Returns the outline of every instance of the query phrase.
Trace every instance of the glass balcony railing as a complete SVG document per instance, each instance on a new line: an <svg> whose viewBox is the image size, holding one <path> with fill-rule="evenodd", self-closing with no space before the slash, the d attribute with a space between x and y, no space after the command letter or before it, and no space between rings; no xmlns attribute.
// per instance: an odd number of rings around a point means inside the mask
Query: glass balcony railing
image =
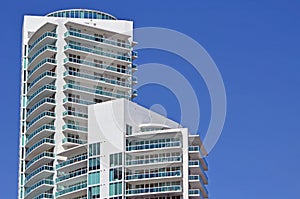
<svg viewBox="0 0 300 199"><path fill-rule="evenodd" d="M76 162L82 161L87 159L87 154L84 154L73 158L60 163L56 165L56 169L58 169L65 166L72 164Z"/></svg>
<svg viewBox="0 0 300 199"><path fill-rule="evenodd" d="M46 63L55 64L56 64L56 60L51 58L47 58L43 60L34 67L33 68L28 74L28 80L32 74L38 69Z"/></svg>
<svg viewBox="0 0 300 199"><path fill-rule="evenodd" d="M45 32L44 34L37 39L30 45L29 46L28 52L29 52L41 41L45 38L48 37L57 38L57 34L53 32Z"/></svg>
<svg viewBox="0 0 300 199"><path fill-rule="evenodd" d="M69 98L64 98L63 101L63 103L70 102L76 103L84 105L89 105L94 104L96 103L92 101L77 99L78 98L73 98L67 97Z"/></svg>
<svg viewBox="0 0 300 199"><path fill-rule="evenodd" d="M27 103L28 105L31 101L33 99L38 95L45 90L50 90L55 91L56 89L57 88L53 85L46 84L48 85L45 85L41 87L28 98L28 103Z"/></svg>
<svg viewBox="0 0 300 199"><path fill-rule="evenodd" d="M38 196L32 199L43 199L47 198L52 199L53 197L54 199L53 194L47 193L43 193Z"/></svg>
<svg viewBox="0 0 300 199"><path fill-rule="evenodd" d="M189 195L200 195L201 197L201 191L198 189L190 189L189 191Z"/></svg>
<svg viewBox="0 0 300 199"><path fill-rule="evenodd" d="M97 63L84 60L73 58L69 57L64 59L64 63L71 62L85 65L97 68L99 68L112 71L121 73L126 74L131 74L131 71L129 70L125 70L127 69L120 68L113 66Z"/></svg>
<svg viewBox="0 0 300 199"><path fill-rule="evenodd" d="M56 178L56 183L69 179L75 177L83 175L87 173L87 169L84 169L70 173L66 174L67 175L60 176Z"/></svg>
<svg viewBox="0 0 300 199"><path fill-rule="evenodd" d="M29 90L40 80L46 76L52 77L56 77L56 73L50 71L46 71L43 73L31 82L29 86L28 85L28 90Z"/></svg>
<svg viewBox="0 0 300 199"><path fill-rule="evenodd" d="M57 194L55 194L57 198L62 195L72 192L82 189L86 188L87 187L87 183L85 182L83 183L81 183L73 186L67 187L64 189L57 192L55 193Z"/></svg>
<svg viewBox="0 0 300 199"><path fill-rule="evenodd" d="M172 186L155 187L132 189L126 190L126 194L128 195L141 194L150 193L163 192L180 191L181 191L181 186L179 185L174 185Z"/></svg>
<svg viewBox="0 0 300 199"><path fill-rule="evenodd" d="M51 144L55 144L55 141L53 139L47 138L45 138L41 140L31 147L27 149L26 154L26 156L35 149L45 143Z"/></svg>
<svg viewBox="0 0 300 199"><path fill-rule="evenodd" d="M68 89L73 89L87 92L93 94L103 95L106 96L118 98L124 98L128 99L129 97L125 95L115 93L101 90L99 89L90 88L82 86L81 86L74 84L65 84L63 88L65 89L70 88Z"/></svg>
<svg viewBox="0 0 300 199"><path fill-rule="evenodd" d="M27 128L28 129L36 122L42 118L45 117L55 117L55 113L54 112L46 111L44 112L43 112L39 115L34 118L28 123Z"/></svg>
<svg viewBox="0 0 300 199"><path fill-rule="evenodd" d="M181 172L179 169L178 171L174 171L162 172L152 173L138 174L128 175L126 176L126 180L130 180L143 179L160 178L166 177L170 177L181 176Z"/></svg>
<svg viewBox="0 0 300 199"><path fill-rule="evenodd" d="M83 73L81 73L73 71L66 71L65 73L64 71L64 76L70 75L72 76L79 77L92 80L103 82L107 83L121 86L130 88L131 86L131 84L124 82L120 81L107 78L102 77L98 77L96 76Z"/></svg>
<svg viewBox="0 0 300 199"><path fill-rule="evenodd" d="M103 56L116 59L123 61L131 62L131 57L126 56L122 55L115 54L106 52L105 51L94 48L94 49L81 46L79 45L69 44L64 47L65 50L70 49L78 50L81 51L94 54Z"/></svg>
<svg viewBox="0 0 300 199"><path fill-rule="evenodd" d="M100 37L93 36L86 34L81 33L73 31L69 31L64 34L65 36L66 37L70 35L71 36L82 38L93 41L99 42L116 46L125 48L130 49L132 48L130 44L126 44L126 43L119 42L112 40L107 39Z"/></svg>
<svg viewBox="0 0 300 199"><path fill-rule="evenodd" d="M33 171L28 175L27 174L25 181L26 179L26 183L27 182L34 176L39 173L43 171L54 171L54 168L51 166L43 165L45 166L40 167L37 169Z"/></svg>
<svg viewBox="0 0 300 199"><path fill-rule="evenodd" d="M37 103L30 109L29 109L27 113L27 117L35 110L42 105L46 103L56 104L54 103L56 103L55 99L51 98L45 98L43 99Z"/></svg>
<svg viewBox="0 0 300 199"><path fill-rule="evenodd" d="M192 166L196 166L199 167L201 171L205 177L207 179L208 179L203 167L200 161L198 160L190 160L189 162L189 166L194 167Z"/></svg>
<svg viewBox="0 0 300 199"><path fill-rule="evenodd" d="M29 167L35 162L41 159L42 158L46 157L53 158L55 157L54 153L48 152L42 152L42 153L36 156L32 159L26 164L26 169Z"/></svg>
<svg viewBox="0 0 300 199"><path fill-rule="evenodd" d="M174 162L179 162L181 161L181 157L179 156L175 156L171 157L155 158L149 159L133 160L126 161L126 165L136 165L153 164L157 163Z"/></svg>
<svg viewBox="0 0 300 199"><path fill-rule="evenodd" d="M132 68L135 69L137 69L137 65L136 64L132 64Z"/></svg>
<svg viewBox="0 0 300 199"><path fill-rule="evenodd" d="M77 139L68 137L66 139L65 137L62 141L63 144L66 143L70 142L69 143L81 144L85 144L88 142L85 140Z"/></svg>
<svg viewBox="0 0 300 199"><path fill-rule="evenodd" d="M71 124L65 124L64 126L63 124L62 130L71 129L81 131L87 132L88 130L88 128L87 127Z"/></svg>
<svg viewBox="0 0 300 199"><path fill-rule="evenodd" d="M127 151L144 150L154 149L163 148L177 147L181 146L181 141L176 141L178 142L173 142L159 143L147 144L141 145L137 145L127 146L126 149Z"/></svg>
<svg viewBox="0 0 300 199"><path fill-rule="evenodd" d="M189 146L189 152L199 152L202 158L202 159L206 165L207 167L208 164L205 158L204 157L204 156L201 151L201 148L198 146Z"/></svg>
<svg viewBox="0 0 300 199"><path fill-rule="evenodd" d="M54 184L53 180L48 179L44 179L42 180L30 187L26 189L25 193L25 197L32 191L38 187L44 185L54 185Z"/></svg>
<svg viewBox="0 0 300 199"><path fill-rule="evenodd" d="M45 45L45 46L38 50L33 56L29 58L28 63L29 66L37 56L38 56L45 51L48 50L56 51L57 49L55 46L51 45Z"/></svg>
<svg viewBox="0 0 300 199"><path fill-rule="evenodd" d="M55 129L54 125L46 124L42 126L30 134L27 138L26 144L27 143L34 137L34 136L38 134L44 130L48 130L55 131Z"/></svg>
<svg viewBox="0 0 300 199"><path fill-rule="evenodd" d="M66 115L73 116L87 119L88 117L89 116L85 113L83 113L72 111L65 111L64 113L63 111L63 116L68 116Z"/></svg>

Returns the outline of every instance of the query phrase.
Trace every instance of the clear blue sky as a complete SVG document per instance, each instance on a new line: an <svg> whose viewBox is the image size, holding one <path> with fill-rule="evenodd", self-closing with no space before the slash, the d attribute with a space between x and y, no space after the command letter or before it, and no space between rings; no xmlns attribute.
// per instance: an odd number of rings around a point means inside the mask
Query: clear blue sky
<svg viewBox="0 0 300 199"><path fill-rule="evenodd" d="M22 19L24 14L44 15L55 10L70 8L87 8L101 10L112 14L121 19L133 19L136 27L155 26L173 29L188 35L203 45L210 54L218 66L223 77L226 88L228 101L228 109L225 127L218 143L209 156L209 190L211 199L266 199L299 198L300 180L300 130L299 126L300 98L300 2L296 0L254 0L250 1L232 0L188 0L184 1L176 0L160 0L142 1L110 0L84 1L80 0L58 1L9 0L2 3L1 20L1 81L2 95L0 99L2 107L0 116L1 128L1 136L0 153L2 158L1 165L1 175L0 198L16 198L17 192L19 117L20 67ZM185 61L169 53L152 50L142 50L139 55L138 63L156 62L171 65L185 75L199 91L199 98L203 107L201 128L204 132L207 127L209 115L209 102L206 89L200 77L195 77L193 71L189 71L185 68ZM179 116L177 102L169 91L159 86L149 85L140 89L139 96L136 101L146 106L158 103L164 105L168 112L168 116L176 120ZM161 93L158 100L157 91Z"/></svg>

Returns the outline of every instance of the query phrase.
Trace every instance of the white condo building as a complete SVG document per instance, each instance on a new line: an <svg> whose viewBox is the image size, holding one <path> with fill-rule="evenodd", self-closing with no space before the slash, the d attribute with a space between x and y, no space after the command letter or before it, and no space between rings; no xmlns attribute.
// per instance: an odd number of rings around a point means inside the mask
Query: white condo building
<svg viewBox="0 0 300 199"><path fill-rule="evenodd" d="M133 74L137 70L137 66L131 62L137 57L137 53L133 51L133 21L119 20L108 14L97 11L81 9L56 11L45 16L25 16L23 27L21 106L18 199L91 199L95 198L110 199L173 199L208 198L206 187L208 180L206 173L208 166L204 157L206 153L199 136L189 134L188 129L175 122L136 104L131 101L137 94L133 87L137 82Z"/></svg>

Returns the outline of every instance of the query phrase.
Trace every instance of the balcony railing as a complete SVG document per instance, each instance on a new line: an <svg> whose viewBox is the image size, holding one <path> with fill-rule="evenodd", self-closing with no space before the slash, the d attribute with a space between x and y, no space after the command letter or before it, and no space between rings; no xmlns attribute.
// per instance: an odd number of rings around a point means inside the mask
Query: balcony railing
<svg viewBox="0 0 300 199"><path fill-rule="evenodd" d="M181 141L177 141L175 142L158 143L148 144L140 145L136 145L128 146L126 148L127 151L144 150L155 149L162 148L166 148L177 147L181 146Z"/></svg>
<svg viewBox="0 0 300 199"><path fill-rule="evenodd" d="M41 87L28 98L28 103L26 104L29 104L33 98L34 98L39 94L45 90L48 90L46 89L54 91L56 90L56 87L53 85L47 85L49 84L45 85Z"/></svg>
<svg viewBox="0 0 300 199"><path fill-rule="evenodd" d="M45 45L45 46L37 51L33 56L29 58L28 63L29 66L35 58L45 51L48 50L56 51L57 49L55 46L51 45Z"/></svg>
<svg viewBox="0 0 300 199"><path fill-rule="evenodd" d="M46 124L42 126L33 132L27 137L27 142L25 143L28 143L34 136L38 134L44 130L48 130L55 131L55 129L54 125Z"/></svg>
<svg viewBox="0 0 300 199"><path fill-rule="evenodd" d="M76 103L84 105L88 105L95 104L95 102L86 100L83 100L75 98L67 97L69 98L65 98L63 99L63 103L70 102Z"/></svg>
<svg viewBox="0 0 300 199"><path fill-rule="evenodd" d="M126 161L126 165L136 165L153 164L157 163L174 162L179 162L181 161L181 157L179 156L175 156L171 157L155 158L149 159L133 160Z"/></svg>
<svg viewBox="0 0 300 199"><path fill-rule="evenodd" d="M47 58L43 60L34 67L33 68L28 74L28 78L26 79L29 79L32 74L38 69L46 63L55 64L56 64L56 60L51 58Z"/></svg>
<svg viewBox="0 0 300 199"><path fill-rule="evenodd" d="M76 162L82 161L87 159L87 154L84 154L73 158L60 163L56 165L56 169L58 169L65 166L72 164Z"/></svg>
<svg viewBox="0 0 300 199"><path fill-rule="evenodd" d="M28 175L27 174L25 181L26 179L26 183L27 182L34 176L39 173L43 171L54 171L54 168L51 166L43 165L45 166L40 167L37 169L33 171Z"/></svg>
<svg viewBox="0 0 300 199"><path fill-rule="evenodd" d="M74 84L69 83L69 84L64 85L63 88L66 89L68 88L78 90L87 92L92 94L96 94L110 97L119 98L124 98L128 99L129 97L125 95L115 93L101 90L99 89L95 89L82 86L81 86Z"/></svg>
<svg viewBox="0 0 300 199"><path fill-rule="evenodd" d="M124 69L113 66L102 64L97 63L84 60L80 59L73 58L69 57L64 59L64 63L71 62L85 65L97 68L102 68L100 69L108 70L121 73L126 74L131 74L131 71L129 70Z"/></svg>
<svg viewBox="0 0 300 199"><path fill-rule="evenodd" d="M26 154L26 156L35 149L41 145L45 143L51 144L55 144L55 141L53 139L47 138L45 138L41 140L31 147L27 149Z"/></svg>
<svg viewBox="0 0 300 199"><path fill-rule="evenodd" d="M200 161L198 160L189 160L189 166L194 167L192 166L196 166L200 168L201 172L202 174L203 172L203 176L204 175L206 179L208 179L203 167Z"/></svg>
<svg viewBox="0 0 300 199"><path fill-rule="evenodd" d="M126 180L130 180L143 179L160 178L168 177L172 177L181 176L181 172L179 169L178 171L174 171L162 172L152 173L138 174L128 175L126 176Z"/></svg>
<svg viewBox="0 0 300 199"><path fill-rule="evenodd" d="M198 189L190 189L189 191L189 195L200 195L201 197L201 191Z"/></svg>
<svg viewBox="0 0 300 199"><path fill-rule="evenodd" d="M63 111L63 116L68 116L66 115L73 116L87 119L88 117L89 116L85 113L83 113L72 111L65 111L64 113Z"/></svg>
<svg viewBox="0 0 300 199"><path fill-rule="evenodd" d="M87 187L87 183L85 181L84 183L78 184L73 186L67 187L64 189L60 191L56 192L56 194L55 194L57 198L62 195L72 192L82 189L86 188Z"/></svg>
<svg viewBox="0 0 300 199"><path fill-rule="evenodd" d="M38 187L44 185L54 185L54 184L53 180L48 179L44 179L42 180L30 187L26 189L25 193L25 197L32 191Z"/></svg>
<svg viewBox="0 0 300 199"><path fill-rule="evenodd" d="M131 57L126 56L122 55L115 54L106 52L102 50L94 49L81 46L72 44L69 44L64 47L65 50L70 49L78 50L81 51L94 54L103 56L111 58L120 60L122 61L131 62Z"/></svg>
<svg viewBox="0 0 300 199"><path fill-rule="evenodd" d="M68 35L72 36L82 38L93 41L99 42L116 46L125 48L130 49L132 48L130 44L126 44L126 43L119 42L112 40L107 39L100 37L93 36L86 34L81 33L74 31L69 31L64 34L66 38Z"/></svg>
<svg viewBox="0 0 300 199"><path fill-rule="evenodd" d="M48 103L56 104L54 103L56 103L55 99L51 98L45 98L43 99L37 103L30 109L29 109L27 113L27 117L35 110L43 104Z"/></svg>
<svg viewBox="0 0 300 199"><path fill-rule="evenodd" d="M77 139L68 137L66 139L65 137L62 141L63 144L68 142L78 144L85 144L88 142L85 140Z"/></svg>
<svg viewBox="0 0 300 199"><path fill-rule="evenodd" d="M42 153L36 156L26 164L26 169L29 167L35 162L44 157L54 158L55 157L54 153L48 152L42 152Z"/></svg>
<svg viewBox="0 0 300 199"><path fill-rule="evenodd" d="M75 172L69 173L65 175L57 177L56 179L56 183L69 179L75 177L83 175L87 173L87 169L83 169Z"/></svg>
<svg viewBox="0 0 300 199"><path fill-rule="evenodd" d="M81 131L87 132L88 130L88 128L87 127L71 124L65 124L64 126L63 124L62 130L71 129Z"/></svg>
<svg viewBox="0 0 300 199"><path fill-rule="evenodd" d="M130 88L131 86L131 84L124 82L112 79L101 77L96 76L83 73L72 71L65 71L64 74L64 76L70 75L72 76L79 77L87 79L92 80L103 82L110 84L118 85L121 86Z"/></svg>
<svg viewBox="0 0 300 199"><path fill-rule="evenodd" d="M46 111L44 112L43 112L39 115L34 118L28 123L27 128L28 129L36 122L40 119L47 116L50 117L55 117L55 113L54 112Z"/></svg>
<svg viewBox="0 0 300 199"><path fill-rule="evenodd" d="M149 188L144 188L132 189L126 190L126 194L129 195L142 194L153 193L166 192L177 191L181 191L181 186L179 185L174 185L172 186L155 187Z"/></svg>
<svg viewBox="0 0 300 199"><path fill-rule="evenodd" d="M52 77L56 77L56 73L50 71L46 71L43 73L31 82L29 86L28 85L28 90L29 90L40 80L46 76Z"/></svg>
<svg viewBox="0 0 300 199"><path fill-rule="evenodd" d="M50 198L50 199L54 198L53 195L54 194L47 193L43 193L38 196L32 199L41 199Z"/></svg>
<svg viewBox="0 0 300 199"><path fill-rule="evenodd" d="M45 32L44 34L37 39L29 46L29 51L27 52L29 52L41 41L45 38L48 37L57 38L57 34L53 32Z"/></svg>

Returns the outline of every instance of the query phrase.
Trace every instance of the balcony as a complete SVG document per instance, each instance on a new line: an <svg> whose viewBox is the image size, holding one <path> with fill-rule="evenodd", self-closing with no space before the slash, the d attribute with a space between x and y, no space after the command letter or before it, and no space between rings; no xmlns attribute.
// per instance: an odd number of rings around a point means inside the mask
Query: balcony
<svg viewBox="0 0 300 199"><path fill-rule="evenodd" d="M88 128L84 126L74 125L76 124L65 124L64 126L63 124L62 130L67 133L80 134L86 134L88 130Z"/></svg>
<svg viewBox="0 0 300 199"><path fill-rule="evenodd" d="M48 85L50 84L46 85L45 85L41 87L30 96L28 97L27 108L31 108L32 105L36 103L40 100L46 97L48 97L54 94L56 90L56 87L53 85Z"/></svg>
<svg viewBox="0 0 300 199"><path fill-rule="evenodd" d="M28 69L29 71L32 70L33 66L37 65L40 62L44 59L48 57L52 57L56 54L57 48L55 46L51 45L45 45L45 46L38 50L33 56L29 58L28 63Z"/></svg>
<svg viewBox="0 0 300 199"><path fill-rule="evenodd" d="M78 139L67 137L62 140L62 145L66 147L72 147L84 144L88 143L87 142L86 140Z"/></svg>
<svg viewBox="0 0 300 199"><path fill-rule="evenodd" d="M79 105L84 106L94 104L96 103L92 101L84 100L75 98L67 97L69 98L65 98L64 97L63 102L66 106L74 106Z"/></svg>
<svg viewBox="0 0 300 199"><path fill-rule="evenodd" d="M35 169L43 165L46 165L53 161L55 156L54 153L48 152L42 152L42 153L38 155L33 158L28 162L27 163L25 166L26 170L26 172L31 172Z"/></svg>
<svg viewBox="0 0 300 199"><path fill-rule="evenodd" d="M159 172L155 173L151 173L137 174L127 175L126 178L127 181L131 181L136 180L138 181L143 180L150 180L159 179L164 178L162 179L176 177L181 177L181 171L179 170L177 171Z"/></svg>
<svg viewBox="0 0 300 199"><path fill-rule="evenodd" d="M145 188L132 189L126 190L126 194L127 196L142 195L149 195L163 193L165 194L175 192L181 192L182 190L181 186L179 185L175 185L171 186L168 186Z"/></svg>
<svg viewBox="0 0 300 199"><path fill-rule="evenodd" d="M37 49L42 48L40 47L47 45L45 44L53 43L55 42L57 38L57 34L53 32L46 32L37 39L30 45L29 44L28 52L29 56L32 55L33 52L36 52L33 50Z"/></svg>
<svg viewBox="0 0 300 199"><path fill-rule="evenodd" d="M78 164L84 162L86 163L87 158L87 154L83 154L65 161L60 163L56 165L56 169L59 170L62 168L73 165L75 169L76 168L80 168L80 166L78 166Z"/></svg>
<svg viewBox="0 0 300 199"><path fill-rule="evenodd" d="M204 184L205 184L202 179L199 175L189 175L189 180L190 188L195 189L197 188L198 189L200 188L201 191L203 196L206 198L208 197L208 190L206 188Z"/></svg>
<svg viewBox="0 0 300 199"><path fill-rule="evenodd" d="M139 96L138 95L137 90L133 89L132 92L132 98Z"/></svg>
<svg viewBox="0 0 300 199"><path fill-rule="evenodd" d="M47 111L43 112L34 118L29 122L28 121L26 134L31 134L33 132L32 130L37 128L44 124L48 124L52 122L55 118L55 113L50 111Z"/></svg>
<svg viewBox="0 0 300 199"><path fill-rule="evenodd" d="M81 194L83 195L86 191L87 184L88 183L84 182L82 183L67 187L63 187L63 190L61 190L57 191L55 195L57 199L58 198L71 198L75 196L76 195L81 195Z"/></svg>
<svg viewBox="0 0 300 199"><path fill-rule="evenodd" d="M31 82L29 86L28 85L28 89L27 94L29 95L33 94L33 93L35 90L35 88L39 87L46 84L49 84L54 81L56 77L56 73L50 71L46 71L43 73Z"/></svg>
<svg viewBox="0 0 300 199"><path fill-rule="evenodd" d="M36 117L38 113L46 111L54 107L56 103L55 99L51 98L45 98L43 99L37 103L27 111L27 115L26 119L29 121L35 117Z"/></svg>
<svg viewBox="0 0 300 199"><path fill-rule="evenodd" d="M68 173L64 175L62 175L56 178L56 183L59 183L68 181L68 184L73 184L79 181L85 180L87 178L86 173L87 175L87 169L83 169L73 172Z"/></svg>
<svg viewBox="0 0 300 199"><path fill-rule="evenodd" d="M46 58L44 59L35 66L33 68L30 72L29 70L27 81L28 83L32 82L32 80L36 78L41 72L46 71L51 71L56 65L56 60L51 58Z"/></svg>
<svg viewBox="0 0 300 199"><path fill-rule="evenodd" d="M148 159L134 160L127 160L126 163L127 166L133 166L138 165L142 166L152 164L157 164L174 163L180 163L182 160L180 156L175 156L171 157L157 158Z"/></svg>
<svg viewBox="0 0 300 199"><path fill-rule="evenodd" d="M54 199L53 194L47 193L43 193L38 196L32 199L53 199L53 197Z"/></svg>
<svg viewBox="0 0 300 199"><path fill-rule="evenodd" d="M203 199L203 197L200 190L198 189L189 189L189 197L192 198L198 198Z"/></svg>
<svg viewBox="0 0 300 199"><path fill-rule="evenodd" d="M137 64L132 64L132 69L133 71L137 71L138 69L138 68Z"/></svg>
<svg viewBox="0 0 300 199"><path fill-rule="evenodd" d="M30 199L34 197L33 196L43 193L54 187L54 185L53 180L48 179L44 179L40 181L32 186L27 188L25 192L25 197L26 199Z"/></svg>
<svg viewBox="0 0 300 199"><path fill-rule="evenodd" d="M208 164L201 151L201 148L198 146L189 146L189 153L193 160L194 159L198 159L200 160L203 167L206 172L208 169Z"/></svg>
<svg viewBox="0 0 300 199"><path fill-rule="evenodd" d="M25 183L27 187L30 186L32 186L34 183L43 179L47 179L49 177L54 174L54 168L51 166L43 165L45 166L40 167L37 169L33 171L26 176Z"/></svg>
<svg viewBox="0 0 300 199"><path fill-rule="evenodd" d="M87 56L91 56L91 54L92 54L98 57L98 56L104 58L102 59L107 59L107 61L117 60L118 61L126 63L130 63L131 61L131 57L127 56L110 53L107 52L99 49L94 48L90 48L78 45L72 44L69 43L69 44L64 47L65 51L69 51L74 52L72 51L78 52L81 54L80 55L85 57Z"/></svg>
<svg viewBox="0 0 300 199"><path fill-rule="evenodd" d="M65 38L72 37L73 37L79 40L86 41L98 42L110 46L114 47L120 49L118 48L130 50L132 49L132 46L129 44L124 43L115 41L113 40L107 39L100 37L93 36L86 34L85 34L78 32L73 31L69 31L64 34Z"/></svg>
<svg viewBox="0 0 300 199"><path fill-rule="evenodd" d="M71 90L79 91L79 94L91 94L89 95L93 96L97 95L101 97L105 97L109 99L120 98L124 98L128 99L128 96L111 92L107 91L105 91L95 88L91 88L83 86L81 86L74 84L67 84L63 86L64 90L72 89Z"/></svg>
<svg viewBox="0 0 300 199"><path fill-rule="evenodd" d="M30 160L30 159L38 154L43 151L47 151L55 146L55 141L53 139L47 138L45 138L41 140L35 144L31 147L26 150L26 160Z"/></svg>
<svg viewBox="0 0 300 199"><path fill-rule="evenodd" d="M102 64L97 63L84 60L80 59L73 58L69 57L70 58L65 58L64 61L65 64L68 64L74 67L78 67L82 68L86 66L88 66L85 68L90 69L91 67L94 69L99 69L99 72L110 72L115 75L119 74L120 75L125 75L123 74L131 75L131 72L132 71L121 68L113 66Z"/></svg>
<svg viewBox="0 0 300 199"><path fill-rule="evenodd" d="M205 172L203 167L202 166L202 165L199 160L189 160L189 168L192 172L193 170L193 173L199 173L201 176L205 185L206 184L208 183L208 178Z"/></svg>
<svg viewBox="0 0 300 199"><path fill-rule="evenodd" d="M67 111L63 112L63 118L67 120L70 120L80 122L87 122L88 115L85 113L70 111Z"/></svg>
<svg viewBox="0 0 300 199"><path fill-rule="evenodd" d="M39 140L45 137L47 137L53 135L55 133L55 129L54 125L46 124L37 129L33 132L27 136L26 145L26 147L30 147Z"/></svg>
<svg viewBox="0 0 300 199"><path fill-rule="evenodd" d="M133 60L137 58L138 58L138 52L134 51L132 51L132 58Z"/></svg>
<svg viewBox="0 0 300 199"><path fill-rule="evenodd" d="M152 143L139 145L135 145L127 146L126 149L127 152L132 151L139 151L155 149L160 149L169 148L180 147L181 145L181 141L176 141L174 142L169 142L156 143ZM158 142L158 140L156 141Z"/></svg>
<svg viewBox="0 0 300 199"><path fill-rule="evenodd" d="M65 72L64 73L64 77L68 77L73 80L75 79L77 80L79 79L75 77L83 78L81 79L84 80L88 83L93 84L102 83L106 85L106 86L110 86L111 88L115 88L116 84L118 86L129 88L131 88L131 84L124 82L112 79L96 76L88 74L72 71L67 71ZM69 77L74 77L72 78Z"/></svg>

